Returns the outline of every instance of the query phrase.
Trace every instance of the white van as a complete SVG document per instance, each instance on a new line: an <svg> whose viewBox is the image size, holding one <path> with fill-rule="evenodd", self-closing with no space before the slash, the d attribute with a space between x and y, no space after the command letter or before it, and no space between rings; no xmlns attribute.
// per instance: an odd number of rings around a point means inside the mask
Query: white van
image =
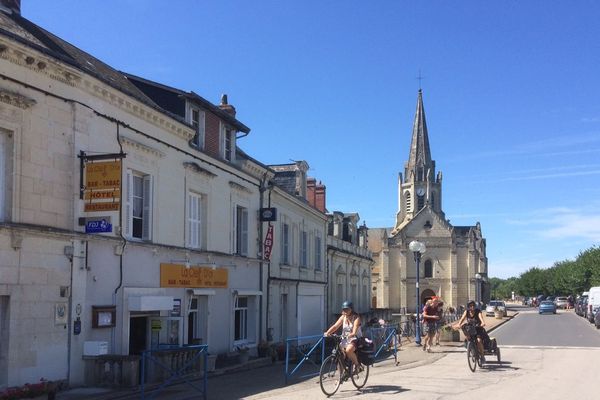
<svg viewBox="0 0 600 400"><path fill-rule="evenodd" d="M588 304L587 317L589 322L593 323L594 321L595 312L600 308L600 286L596 286L598 287L593 287L589 289L588 300Z"/></svg>

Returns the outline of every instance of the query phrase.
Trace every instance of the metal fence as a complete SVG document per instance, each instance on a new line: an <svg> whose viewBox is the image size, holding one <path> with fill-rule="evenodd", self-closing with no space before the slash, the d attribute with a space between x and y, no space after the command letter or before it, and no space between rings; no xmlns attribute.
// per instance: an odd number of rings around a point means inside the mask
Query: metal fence
<svg viewBox="0 0 600 400"><path fill-rule="evenodd" d="M202 394L203 398L206 400L207 396L207 353L208 345L191 345L187 346L162 346L156 349L149 350L142 352L141 377L140 387L142 400L150 399L157 395L166 387L171 384L185 382L195 390ZM156 383L161 382L158 387L148 388L148 384ZM201 377L200 386L191 381Z"/></svg>

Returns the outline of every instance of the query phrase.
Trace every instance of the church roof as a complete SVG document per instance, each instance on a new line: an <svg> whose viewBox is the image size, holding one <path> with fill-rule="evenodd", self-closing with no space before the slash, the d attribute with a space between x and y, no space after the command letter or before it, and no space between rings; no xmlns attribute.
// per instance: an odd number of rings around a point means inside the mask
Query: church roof
<svg viewBox="0 0 600 400"><path fill-rule="evenodd" d="M407 166L406 176L410 171L416 171L416 166L428 166L432 164L426 121L421 89L419 89L415 117L413 125L411 144Z"/></svg>

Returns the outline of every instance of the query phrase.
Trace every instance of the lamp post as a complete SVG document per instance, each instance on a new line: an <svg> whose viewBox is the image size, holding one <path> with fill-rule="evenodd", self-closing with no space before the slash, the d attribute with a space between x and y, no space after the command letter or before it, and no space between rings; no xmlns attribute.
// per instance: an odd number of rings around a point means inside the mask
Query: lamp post
<svg viewBox="0 0 600 400"><path fill-rule="evenodd" d="M477 307L479 307L480 297L481 299L480 288L480 282L482 278L481 274L477 273L476 274L475 276L476 280L476 297Z"/></svg>
<svg viewBox="0 0 600 400"><path fill-rule="evenodd" d="M425 252L426 248L425 244L416 240L414 240L409 243L409 250L413 252L415 262L416 266L416 317L415 342L417 346L421 346L420 321L420 303L419 280L419 275L421 254Z"/></svg>

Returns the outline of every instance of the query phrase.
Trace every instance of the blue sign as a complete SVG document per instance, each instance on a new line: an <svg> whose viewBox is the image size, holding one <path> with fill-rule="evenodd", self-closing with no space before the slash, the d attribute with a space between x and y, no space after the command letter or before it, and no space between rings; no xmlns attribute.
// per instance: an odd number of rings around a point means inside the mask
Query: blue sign
<svg viewBox="0 0 600 400"><path fill-rule="evenodd" d="M96 220L88 221L86 223L85 233L108 233L112 232L112 224L109 223L104 219L100 220Z"/></svg>

